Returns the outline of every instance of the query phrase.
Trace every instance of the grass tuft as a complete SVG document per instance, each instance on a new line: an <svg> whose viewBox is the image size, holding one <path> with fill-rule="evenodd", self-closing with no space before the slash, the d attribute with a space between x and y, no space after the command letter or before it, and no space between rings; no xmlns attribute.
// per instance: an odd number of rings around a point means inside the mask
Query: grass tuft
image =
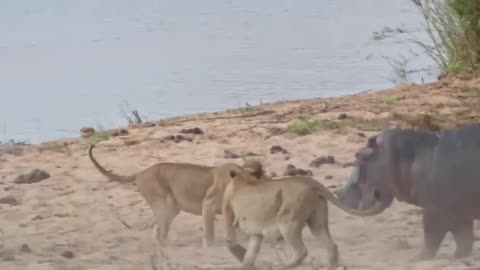
<svg viewBox="0 0 480 270"><path fill-rule="evenodd" d="M333 121L322 119L311 119L304 117L300 117L300 118L291 124L287 127L287 131L303 136L320 130L327 130L336 129L338 128L338 124L337 124Z"/></svg>
<svg viewBox="0 0 480 270"><path fill-rule="evenodd" d="M111 137L111 132L107 130L101 130L96 132L90 137L90 138L93 143L96 143L107 140Z"/></svg>

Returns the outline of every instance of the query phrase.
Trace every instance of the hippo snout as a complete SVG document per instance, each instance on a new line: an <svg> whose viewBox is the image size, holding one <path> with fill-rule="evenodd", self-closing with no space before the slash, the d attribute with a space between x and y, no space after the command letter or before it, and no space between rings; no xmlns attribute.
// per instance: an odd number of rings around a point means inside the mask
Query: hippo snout
<svg viewBox="0 0 480 270"><path fill-rule="evenodd" d="M359 203L360 199L361 199L358 191L347 186L344 186L334 191L335 196L336 195L340 202L341 202L348 207L354 209L358 208Z"/></svg>

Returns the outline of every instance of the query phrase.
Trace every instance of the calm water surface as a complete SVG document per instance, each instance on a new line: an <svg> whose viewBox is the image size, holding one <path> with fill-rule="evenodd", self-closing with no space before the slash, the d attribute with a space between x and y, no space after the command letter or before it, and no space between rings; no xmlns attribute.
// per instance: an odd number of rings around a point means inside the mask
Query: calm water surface
<svg viewBox="0 0 480 270"><path fill-rule="evenodd" d="M373 41L373 32L379 31L385 26L396 27L401 25L412 27L420 25L421 19L411 1L357 0L263 0L224 1L202 0L155 1L99 0L3 0L0 15L0 140L13 139L34 142L78 135L80 126L89 126L106 128L127 124L121 111L136 107L146 121L183 114L212 111L241 106L247 102L255 104L280 100L332 96L390 87L391 68L382 56L395 57L402 53L407 53L411 45L392 41ZM422 59L415 64L419 68L431 65L429 61Z"/></svg>

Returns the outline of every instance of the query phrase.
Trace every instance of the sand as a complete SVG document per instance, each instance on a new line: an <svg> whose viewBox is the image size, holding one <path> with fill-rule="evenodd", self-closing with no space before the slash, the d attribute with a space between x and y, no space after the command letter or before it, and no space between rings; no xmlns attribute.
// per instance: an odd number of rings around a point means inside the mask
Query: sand
<svg viewBox="0 0 480 270"><path fill-rule="evenodd" d="M130 174L160 161L185 162L213 165L231 161L241 164L241 159L224 159L225 148L237 153L254 152L269 172L281 175L288 164L312 171L316 179L333 190L347 180L352 168L345 164L354 160L354 152L363 145L369 136L378 132L347 127L339 129L322 129L304 136L286 132L272 137L272 128L283 129L302 115L335 120L342 113L364 119L381 119L386 126L395 125L393 112L414 116L420 113L429 113L442 124L448 125L462 108L472 114L477 112L466 105L479 100L463 99L454 93L460 93L467 82L439 83L427 86L403 87L383 92L337 98L282 102L213 114L185 117L166 122L160 122L149 128L129 128L129 134L98 142L95 154L100 163L120 174ZM153 219L152 213L133 186L108 182L93 166L87 156L88 139L75 139L23 147L16 147L17 151L2 151L0 158L0 197L13 196L18 204L0 204L0 269L72 269L120 270L125 269L152 269L150 259L152 254L151 233L147 226ZM355 217L347 214L329 204L330 230L334 240L339 246L341 261L349 269L480 269L480 249L477 241L472 256L461 260L451 259L455 246L452 236L448 235L435 259L422 262L408 262L424 245L420 208L396 201L384 213L373 217ZM170 242L166 252L164 269L224 269L240 265L223 246L224 235L220 221L216 222L216 241L212 247L202 248L202 217L181 213L173 222L169 236ZM266 240L257 262L259 269L278 269L290 254L283 243ZM303 234L310 255L298 269L326 269L326 252L321 243L306 228ZM36 168L44 170L52 176L40 182L29 184L14 184L15 177ZM199 127L205 134L192 136L192 141L175 142L161 139L166 136L178 134L182 128ZM317 168L309 167L309 163L318 156L333 155L337 163L323 165ZM283 146L290 154L270 154L270 148L275 145ZM389 100L393 96L398 98L393 103Z"/></svg>

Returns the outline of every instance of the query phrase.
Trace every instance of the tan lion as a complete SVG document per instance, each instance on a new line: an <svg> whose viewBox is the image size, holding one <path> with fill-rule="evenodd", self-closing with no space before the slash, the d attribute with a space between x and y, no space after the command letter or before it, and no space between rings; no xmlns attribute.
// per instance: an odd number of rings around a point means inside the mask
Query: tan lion
<svg viewBox="0 0 480 270"><path fill-rule="evenodd" d="M195 215L202 215L204 228L203 243L204 247L210 246L214 240L214 222L216 214L221 214L221 208L224 190L226 183L230 178L228 174L232 168L238 168L236 164L230 163L215 167L184 163L159 163L129 176L122 176L109 172L99 164L93 156L92 150L96 145L90 145L89 152L90 160L101 173L112 181L116 181L122 183L135 182L140 193L151 209L157 221L153 227L154 234L160 244L165 246L171 222L182 211ZM259 178L263 177L263 169L261 163L252 159L244 159L244 167L249 168L249 172Z"/></svg>
<svg viewBox="0 0 480 270"><path fill-rule="evenodd" d="M226 242L228 250L247 268L253 268L257 256L260 250L266 228L273 227L278 228L289 246L294 250L294 257L287 263L286 269L299 266L307 255L307 250L302 239L302 230L306 224L314 236L325 241L329 259L329 269L335 269L338 265L338 249L330 234L328 224L328 213L327 200L349 214L358 215L373 215L380 211L380 203L370 210L354 210L342 205L336 197L324 186L311 177L305 176L296 176L279 178L268 181L256 181L247 170L237 166L230 171L229 175L232 180L228 182L224 194L222 209L225 228L227 237ZM247 250L237 242L236 230L238 226L250 236Z"/></svg>

